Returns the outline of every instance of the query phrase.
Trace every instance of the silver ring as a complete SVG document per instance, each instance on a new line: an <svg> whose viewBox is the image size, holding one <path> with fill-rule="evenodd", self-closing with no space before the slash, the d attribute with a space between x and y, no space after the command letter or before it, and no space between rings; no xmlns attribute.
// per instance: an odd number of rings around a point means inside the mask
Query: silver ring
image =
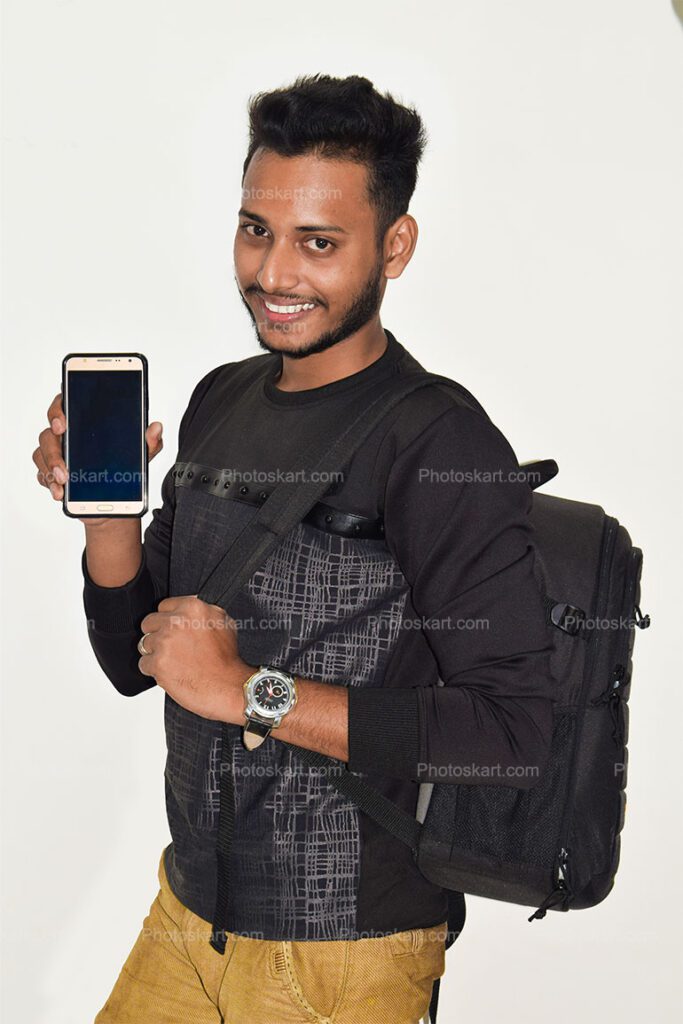
<svg viewBox="0 0 683 1024"><path fill-rule="evenodd" d="M148 655L152 653L146 650L144 645L144 641L149 634L143 634L138 643L137 648L141 655Z"/></svg>

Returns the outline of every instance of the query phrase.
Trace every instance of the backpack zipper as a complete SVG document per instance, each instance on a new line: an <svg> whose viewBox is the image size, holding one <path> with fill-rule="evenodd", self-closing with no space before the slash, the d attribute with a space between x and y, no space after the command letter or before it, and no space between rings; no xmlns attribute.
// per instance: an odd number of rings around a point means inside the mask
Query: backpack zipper
<svg viewBox="0 0 683 1024"><path fill-rule="evenodd" d="M619 715L620 706L623 699L623 691L626 681L626 666L630 658L635 640L635 633L631 633L631 628L627 628L624 633L619 654L622 660L615 666L613 678L612 691L608 697L614 727L612 735L618 745L622 744L624 737L622 730L623 719ZM636 548L632 550L630 572L628 580L628 608L633 610L635 614L634 625L642 629L650 626L650 618L648 614L642 615L639 605L634 603L637 590L637 577L642 567L642 551ZM610 858L610 866L614 863L617 848L619 841L619 832L615 831Z"/></svg>
<svg viewBox="0 0 683 1024"><path fill-rule="evenodd" d="M573 896L570 879L568 838L570 812L572 808L576 767L576 755L585 715L584 701L590 682L596 655L596 633L590 635L583 679L577 702L583 712L577 722L572 746L570 774L567 783L567 799L560 827L560 848L555 860L555 876L554 887L542 903L527 920L530 922L537 918L542 919L550 907L561 904L563 910L568 910ZM597 616L602 612L612 562L618 524L614 517L607 517L603 536L601 560L602 569L595 604Z"/></svg>
<svg viewBox="0 0 683 1024"><path fill-rule="evenodd" d="M626 669L623 664L617 663L613 670L611 679L605 691L591 702L592 706L608 705L613 726L612 737L616 745L620 746L623 740L623 734L619 710L621 699L621 685L624 681Z"/></svg>
<svg viewBox="0 0 683 1024"><path fill-rule="evenodd" d="M613 738L618 747L624 739L619 711L626 677L626 665L630 656L633 639L630 631L631 627L627 627L623 633L618 654L620 660L615 664L610 681L604 691L590 703L594 706L608 704L613 723ZM650 615L643 616L639 606L634 603L636 588L636 580L642 560L642 554L639 549L633 549L627 579L627 609L634 612L634 627L647 628L650 624Z"/></svg>

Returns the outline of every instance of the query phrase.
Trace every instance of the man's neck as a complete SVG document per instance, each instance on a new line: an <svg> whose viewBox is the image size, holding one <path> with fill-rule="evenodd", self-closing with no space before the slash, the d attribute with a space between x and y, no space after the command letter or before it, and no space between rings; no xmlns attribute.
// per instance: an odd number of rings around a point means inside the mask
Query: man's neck
<svg viewBox="0 0 683 1024"><path fill-rule="evenodd" d="M319 387L350 376L366 368L379 359L387 349L388 339L382 327L378 323L370 336L360 332L351 338L346 339L323 352L312 354L302 359L295 359L282 354L282 371L274 383L279 390L289 392L301 391Z"/></svg>

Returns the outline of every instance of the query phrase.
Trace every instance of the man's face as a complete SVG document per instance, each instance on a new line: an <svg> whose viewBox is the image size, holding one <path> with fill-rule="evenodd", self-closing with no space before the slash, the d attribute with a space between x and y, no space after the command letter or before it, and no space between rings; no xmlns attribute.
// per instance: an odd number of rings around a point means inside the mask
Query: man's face
<svg viewBox="0 0 683 1024"><path fill-rule="evenodd" d="M261 348L297 359L327 349L362 329L378 313L386 286L383 256L377 251L375 227L376 215L365 194L367 167L345 160L322 160L312 156L286 158L260 148L250 162L242 188L242 203L234 245L235 279L243 302L249 313ZM307 307L293 312L291 308L302 305Z"/></svg>

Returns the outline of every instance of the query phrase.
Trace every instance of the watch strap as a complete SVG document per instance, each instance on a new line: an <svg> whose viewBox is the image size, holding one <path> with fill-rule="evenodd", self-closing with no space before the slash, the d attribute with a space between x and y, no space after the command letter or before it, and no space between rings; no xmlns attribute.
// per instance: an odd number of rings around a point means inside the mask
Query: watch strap
<svg viewBox="0 0 683 1024"><path fill-rule="evenodd" d="M250 750L254 749L260 745L269 735L272 729L272 723L267 723L255 717L249 716L246 721L243 730L243 741L246 748Z"/></svg>

